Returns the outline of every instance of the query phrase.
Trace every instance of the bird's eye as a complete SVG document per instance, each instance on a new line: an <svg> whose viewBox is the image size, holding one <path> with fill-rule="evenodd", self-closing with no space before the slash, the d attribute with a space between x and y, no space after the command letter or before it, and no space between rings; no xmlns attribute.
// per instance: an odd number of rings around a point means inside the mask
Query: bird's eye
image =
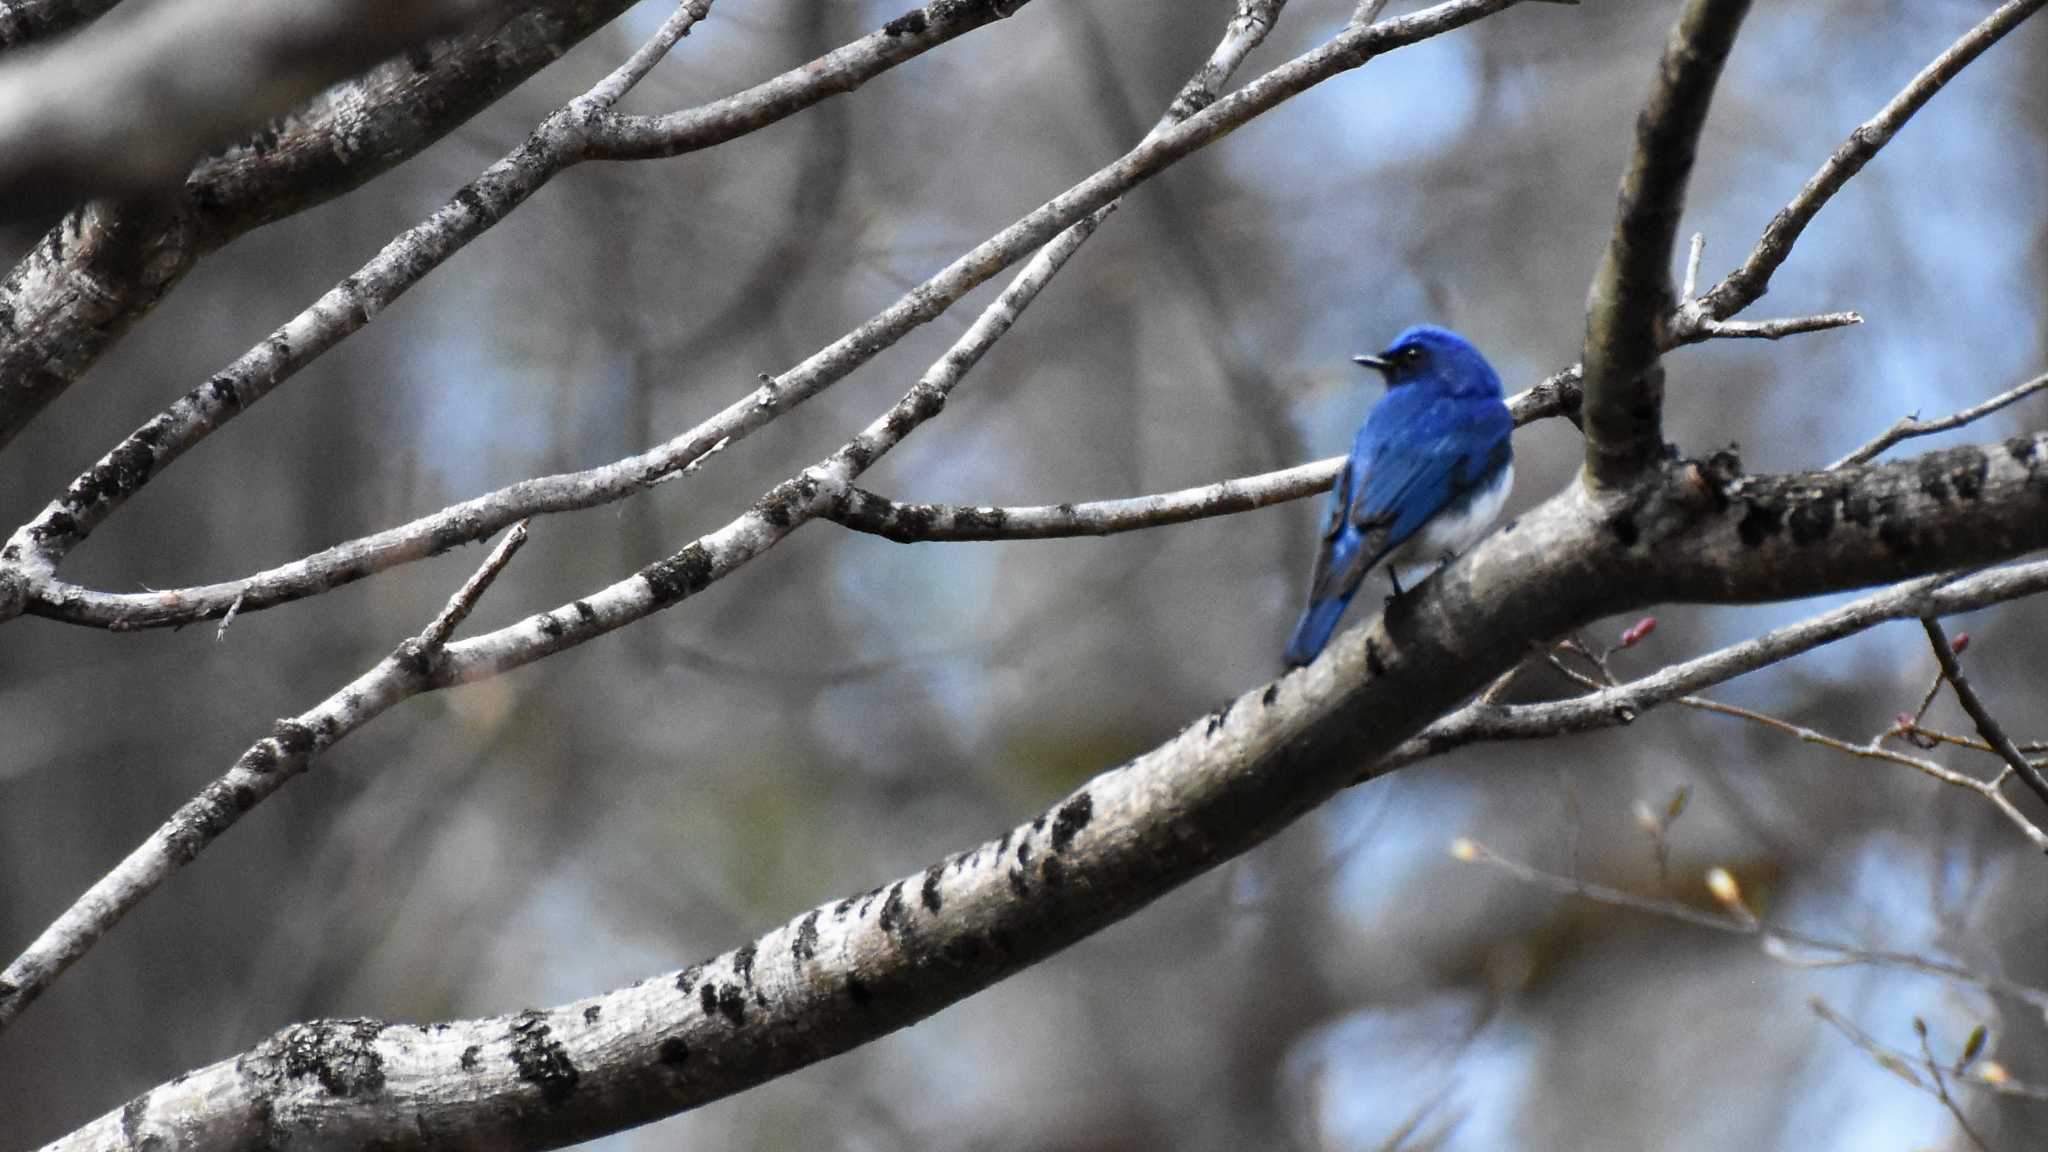
<svg viewBox="0 0 2048 1152"><path fill-rule="evenodd" d="M1422 349L1418 346L1411 345L1403 350L1399 355L1403 363L1412 364L1420 362L1424 354Z"/></svg>

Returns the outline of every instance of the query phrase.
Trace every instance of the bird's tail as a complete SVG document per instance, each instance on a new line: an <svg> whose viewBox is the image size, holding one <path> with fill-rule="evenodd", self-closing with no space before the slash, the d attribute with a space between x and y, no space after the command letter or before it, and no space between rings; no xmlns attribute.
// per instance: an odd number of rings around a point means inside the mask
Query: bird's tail
<svg viewBox="0 0 2048 1152"><path fill-rule="evenodd" d="M1286 648L1284 658L1289 667L1298 667L1311 663L1324 648L1334 631L1348 604L1348 598L1332 597L1313 601L1303 615Z"/></svg>

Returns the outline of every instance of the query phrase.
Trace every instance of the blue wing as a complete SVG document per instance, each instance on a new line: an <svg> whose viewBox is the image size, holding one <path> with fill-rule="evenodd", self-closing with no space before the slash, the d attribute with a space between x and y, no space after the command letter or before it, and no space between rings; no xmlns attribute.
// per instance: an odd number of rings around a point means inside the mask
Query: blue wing
<svg viewBox="0 0 2048 1152"><path fill-rule="evenodd" d="M1295 666L1311 662L1326 644L1367 572L1446 508L1483 485L1510 461L1512 419L1500 400L1427 395L1418 389L1396 388L1371 412L1333 489L1322 542L1312 580L1309 605L1286 649L1286 662Z"/></svg>

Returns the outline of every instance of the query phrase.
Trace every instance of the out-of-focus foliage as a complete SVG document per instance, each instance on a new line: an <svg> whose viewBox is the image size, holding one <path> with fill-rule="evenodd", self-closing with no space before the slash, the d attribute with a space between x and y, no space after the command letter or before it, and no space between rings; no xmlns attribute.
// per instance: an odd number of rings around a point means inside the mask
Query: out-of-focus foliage
<svg viewBox="0 0 2048 1152"><path fill-rule="evenodd" d="M1917 1012L1952 1053L1980 1020L2014 1074L2048 1080L2041 1020L1934 981L1862 969L1796 971L1738 941L1548 895L1445 855L1460 834L1554 870L1656 894L1663 886L1633 808L1693 790L1671 837L1671 893L1695 899L1707 864L1735 868L1774 915L1853 943L1933 952L2023 981L2048 982L2038 860L1973 796L1675 708L1602 736L1458 754L1359 789L1289 834L1076 950L904 1034L743 1097L606 1142L606 1148L1238 1148L1659 1149L1924 1147L1953 1139L1953 1122L1805 1012L1814 995L1904 1047ZM820 524L665 617L501 680L408 704L347 742L144 905L0 1043L0 1129L10 1147L53 1137L158 1081L314 1015L429 1020L559 1001L693 961L817 900L867 887L976 840L1275 671L1313 545L1307 505L1104 540L902 547ZM163 476L66 568L72 579L118 589L225 579L528 475L607 460L678 430L862 320L920 277L1134 142L1213 41L1233 6L1223 0L1047 2L757 136L676 162L579 168L236 426ZM1373 389L1347 358L1426 318L1469 332L1517 389L1572 361L1634 114L1674 5L1531 6L1378 62L1298 100L1139 191L947 406L873 477L877 490L914 499L1039 503L1173 488L1340 451ZM2048 34L2026 27L1953 84L1818 220L1759 312L1861 309L1867 326L1772 344L1691 348L1670 360L1671 436L1691 450L1738 442L1752 468L1819 467L1911 410L1940 415L2043 366ZM22 619L0 649L0 939L18 946L243 747L418 629L481 554L471 550L213 629L117 636ZM620 57L661 12L646 5L447 142L365 190L251 236L211 260L0 460L0 518L17 524L113 441L345 274ZM1686 227L1708 234L1707 275L1727 269L1831 148L1989 5L1837 1L1759 6L1738 48L1707 134ZM616 578L722 520L876 414L957 332L981 294L818 400L686 478L617 508L548 520L479 613L486 626ZM727 2L630 101L653 110L718 96L861 33L892 14L875 4ZM1933 672L1915 627L1898 626L1726 688L1727 695L1860 740L1914 703ZM2024 736L2037 736L2043 609L2022 603L1969 621L1974 679ZM1660 612L1663 627L1616 665L1636 673L1812 608ZM1556 421L1520 433L1518 509L1557 489L1577 467L1577 434ZM1350 14L1350 0L1296 0L1253 68L1299 50ZM1976 1103L1995 1145L2019 1148L2048 1115ZM2039 418L2039 405L1967 433L1976 440Z"/></svg>

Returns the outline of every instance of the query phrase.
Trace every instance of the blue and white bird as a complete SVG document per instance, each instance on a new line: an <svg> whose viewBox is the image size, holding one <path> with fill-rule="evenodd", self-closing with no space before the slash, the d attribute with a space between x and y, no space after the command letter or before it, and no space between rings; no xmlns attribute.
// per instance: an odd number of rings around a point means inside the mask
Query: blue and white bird
<svg viewBox="0 0 2048 1152"><path fill-rule="evenodd" d="M1395 566L1450 558L1483 537L1502 507L1512 486L1511 418L1497 374L1473 345L1448 329L1425 325L1406 329L1379 355L1353 358L1383 374L1389 390L1367 416L1333 488L1307 607L1284 653L1289 667L1308 664L1322 651L1368 571L1385 562L1396 595L1402 594Z"/></svg>

